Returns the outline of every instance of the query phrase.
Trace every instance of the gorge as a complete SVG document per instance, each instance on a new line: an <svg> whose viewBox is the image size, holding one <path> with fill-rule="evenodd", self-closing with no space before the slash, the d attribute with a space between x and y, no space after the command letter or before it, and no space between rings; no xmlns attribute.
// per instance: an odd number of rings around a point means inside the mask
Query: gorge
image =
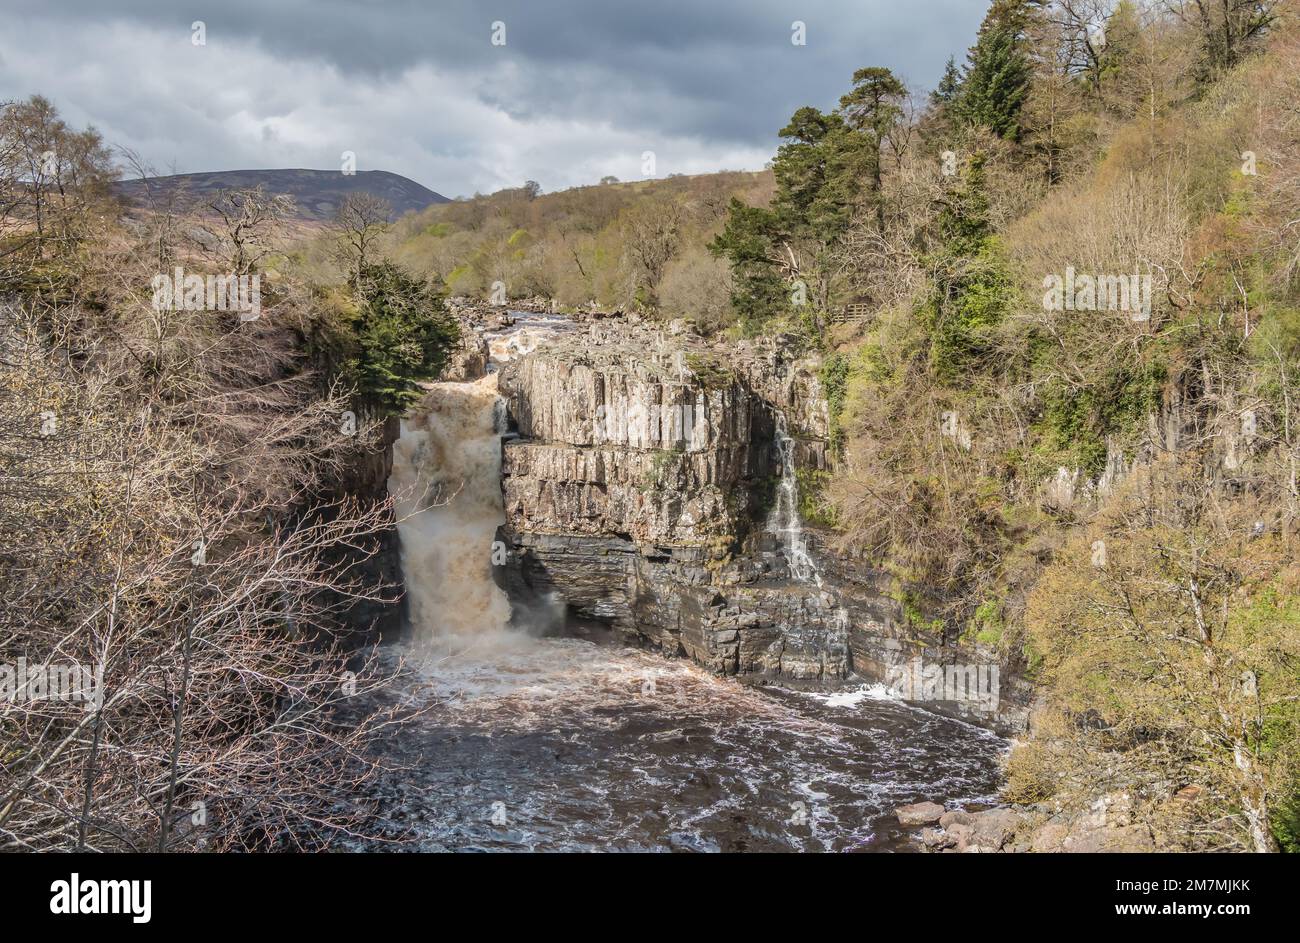
<svg viewBox="0 0 1300 943"><path fill-rule="evenodd" d="M881 683L885 669L910 657L896 603L873 586L843 579L849 568L800 523L797 463L824 466L826 414L813 364L789 356L776 344L741 344L727 356L687 330L612 319L574 322L516 312L468 323L454 380L431 384L400 425L388 484L397 512L407 631L383 656L415 665L404 684L377 695L380 702L404 699L430 708L418 723L399 730L381 748L388 771L370 789L382 837L411 836L422 849L893 850L914 847L915 835L897 823L895 807L935 797L958 808L995 804L1005 741L986 727L1009 730L1015 709L995 714L966 703L908 705Z"/></svg>

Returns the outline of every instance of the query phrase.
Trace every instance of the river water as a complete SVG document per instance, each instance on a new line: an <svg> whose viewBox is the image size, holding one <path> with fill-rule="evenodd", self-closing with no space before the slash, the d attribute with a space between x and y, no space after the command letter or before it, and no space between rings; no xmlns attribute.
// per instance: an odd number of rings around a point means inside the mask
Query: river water
<svg viewBox="0 0 1300 943"><path fill-rule="evenodd" d="M402 839L409 850L834 851L894 851L915 847L892 814L898 805L932 798L953 807L994 802L1004 741L987 731L885 698L879 689L860 686L833 693L800 692L716 678L682 660L578 639L537 639L501 636L476 649L426 658L401 687L387 691L382 698L430 708L424 719L384 742L381 757L399 770L382 775L368 794L380 811L369 827L383 839ZM379 842L362 841L352 848L381 847Z"/></svg>
<svg viewBox="0 0 1300 943"><path fill-rule="evenodd" d="M491 579L491 541L504 516L499 490L501 415L495 401L495 374L474 383L432 385L424 402L404 420L390 488L397 500L412 640L383 650L384 660L407 665L399 680L364 706L391 704L424 708L419 719L382 740L375 756L386 768L361 799L374 810L362 837L341 843L347 849L578 851L892 851L916 848L911 833L898 827L893 811L900 804L930 799L955 807L995 802L1005 741L988 731L891 700L879 686L851 685L835 691L799 691L715 677L685 661L580 638L539 638L509 626L510 604ZM537 341L530 335L520 344L492 337L493 348L524 355Z"/></svg>

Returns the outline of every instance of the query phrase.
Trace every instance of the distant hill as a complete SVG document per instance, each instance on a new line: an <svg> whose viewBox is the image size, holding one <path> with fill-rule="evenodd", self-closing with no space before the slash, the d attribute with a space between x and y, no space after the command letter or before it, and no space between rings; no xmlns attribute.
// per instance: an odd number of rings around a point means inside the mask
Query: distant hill
<svg viewBox="0 0 1300 943"><path fill-rule="evenodd" d="M340 172L302 169L275 169L271 170L241 170L183 174L152 178L149 185L185 189L199 200L224 188L249 188L262 184L270 193L287 194L295 200L299 220L316 222L331 219L342 199L350 193L365 192L383 198L392 204L395 219L409 212L422 210L432 205L452 202L448 198L400 175L384 171L359 171L352 175L345 175ZM115 184L120 195L129 202L141 203L145 184L139 180L127 180Z"/></svg>

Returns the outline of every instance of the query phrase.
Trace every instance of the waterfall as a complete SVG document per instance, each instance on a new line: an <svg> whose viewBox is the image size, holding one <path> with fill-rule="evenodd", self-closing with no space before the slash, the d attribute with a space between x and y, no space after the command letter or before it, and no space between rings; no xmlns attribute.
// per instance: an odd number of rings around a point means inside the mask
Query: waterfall
<svg viewBox="0 0 1300 943"><path fill-rule="evenodd" d="M781 475L776 494L776 502L766 524L767 530L781 539L791 574L801 582L814 582L820 589L822 579L807 549L807 541L798 512L798 485L795 467L794 441L788 433L786 418L783 412L777 411L775 415L775 443L781 463Z"/></svg>
<svg viewBox="0 0 1300 943"><path fill-rule="evenodd" d="M394 446L393 467L388 486L396 505L401 560L406 586L410 620L419 641L472 645L502 633L512 613L507 596L493 580L493 546L498 526L506 522L501 492L501 442L505 420L504 402L497 393L495 373L474 382L431 384L425 396L401 422L401 434Z"/></svg>

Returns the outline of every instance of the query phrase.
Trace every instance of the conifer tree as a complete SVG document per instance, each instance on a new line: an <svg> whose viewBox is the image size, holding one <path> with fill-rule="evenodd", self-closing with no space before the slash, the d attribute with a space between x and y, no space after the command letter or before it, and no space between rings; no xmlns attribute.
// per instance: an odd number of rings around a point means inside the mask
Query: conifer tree
<svg viewBox="0 0 1300 943"><path fill-rule="evenodd" d="M1029 93L1032 71L1025 35L1035 4L1030 0L995 0L981 27L976 45L970 50L959 105L961 116L970 124L986 127L1004 139L1018 141L1021 134L1020 114Z"/></svg>

